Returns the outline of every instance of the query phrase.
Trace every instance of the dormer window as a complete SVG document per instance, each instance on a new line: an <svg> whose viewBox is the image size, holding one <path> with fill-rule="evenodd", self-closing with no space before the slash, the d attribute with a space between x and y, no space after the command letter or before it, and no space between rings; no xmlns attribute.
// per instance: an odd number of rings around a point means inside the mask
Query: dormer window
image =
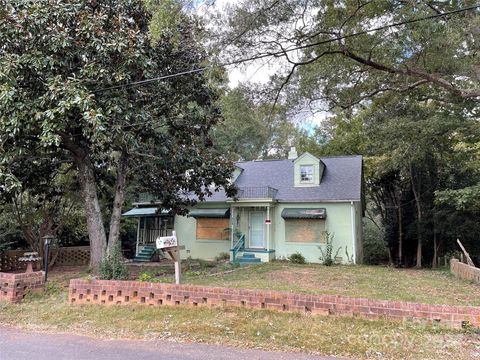
<svg viewBox="0 0 480 360"><path fill-rule="evenodd" d="M294 187L309 187L320 186L321 181L325 167L325 164L321 160L307 152L301 155L294 160L293 159L294 167Z"/></svg>
<svg viewBox="0 0 480 360"><path fill-rule="evenodd" d="M300 167L300 179L302 183L312 183L314 180L314 176L313 174L314 170L314 166L312 165L303 165L301 166Z"/></svg>

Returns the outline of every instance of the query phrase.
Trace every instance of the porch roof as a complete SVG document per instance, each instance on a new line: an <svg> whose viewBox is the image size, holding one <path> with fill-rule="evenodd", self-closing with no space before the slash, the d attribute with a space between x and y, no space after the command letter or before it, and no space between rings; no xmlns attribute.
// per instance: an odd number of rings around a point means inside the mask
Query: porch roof
<svg viewBox="0 0 480 360"><path fill-rule="evenodd" d="M326 208L284 208L281 214L282 218L287 219L326 219Z"/></svg>
<svg viewBox="0 0 480 360"><path fill-rule="evenodd" d="M136 208L133 208L122 214L123 217L152 217L164 215L168 215L170 212L169 210L163 209L160 210L158 207L140 207Z"/></svg>

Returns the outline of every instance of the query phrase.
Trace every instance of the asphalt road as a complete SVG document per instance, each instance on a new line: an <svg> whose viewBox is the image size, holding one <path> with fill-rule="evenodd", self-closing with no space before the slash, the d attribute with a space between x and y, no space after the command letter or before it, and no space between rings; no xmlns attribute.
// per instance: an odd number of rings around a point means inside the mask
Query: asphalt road
<svg viewBox="0 0 480 360"><path fill-rule="evenodd" d="M0 327L0 360L33 360L55 360L59 359L78 360L94 359L111 360L131 359L140 360L160 359L177 360L204 360L208 359L223 360L239 360L244 359L255 360L331 360L340 358L314 356L302 354L243 349L212 345L185 343L184 344L162 341L114 340L101 340L89 337L62 333L46 333L34 332L5 327Z"/></svg>

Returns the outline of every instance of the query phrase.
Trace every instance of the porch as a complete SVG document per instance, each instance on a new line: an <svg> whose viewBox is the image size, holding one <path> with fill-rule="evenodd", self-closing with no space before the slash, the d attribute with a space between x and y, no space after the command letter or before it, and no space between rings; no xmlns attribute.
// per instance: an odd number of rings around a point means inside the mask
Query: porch
<svg viewBox="0 0 480 360"><path fill-rule="evenodd" d="M137 218L137 231L134 262L149 262L156 252L155 241L159 236L171 236L174 226L174 217L170 211L156 207L137 207L139 208L134 208L121 215L124 217Z"/></svg>
<svg viewBox="0 0 480 360"><path fill-rule="evenodd" d="M265 262L269 262L275 258L274 237L274 222L272 221L273 213L276 203L276 189L267 186L265 187L255 187L239 188L238 197L235 201L230 201L231 213L230 211L231 237L231 261L246 264Z"/></svg>

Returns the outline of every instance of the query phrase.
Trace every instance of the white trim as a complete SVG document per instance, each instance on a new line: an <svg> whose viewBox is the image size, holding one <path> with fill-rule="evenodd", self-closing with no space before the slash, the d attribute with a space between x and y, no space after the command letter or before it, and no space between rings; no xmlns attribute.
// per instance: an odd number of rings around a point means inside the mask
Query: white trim
<svg viewBox="0 0 480 360"><path fill-rule="evenodd" d="M354 202L352 200L351 205L351 222L352 238L352 242L353 260L353 264L356 264L356 225L355 216L356 218Z"/></svg>
<svg viewBox="0 0 480 360"><path fill-rule="evenodd" d="M264 220L264 226L266 226L266 247L267 251L270 250L270 229L271 223L266 225ZM270 206L267 206L266 220L267 219L269 219L271 222L270 213Z"/></svg>
<svg viewBox="0 0 480 360"><path fill-rule="evenodd" d="M136 247L136 251L135 255L137 256L139 252L139 241L140 231L140 227L141 217L138 218L137 227L137 232Z"/></svg>
<svg viewBox="0 0 480 360"><path fill-rule="evenodd" d="M299 173L300 177L299 182L301 184L314 184L315 182L315 165L311 164L307 164L303 165L299 165ZM307 167L311 168L311 176L312 176L311 180L302 180L302 167Z"/></svg>
<svg viewBox="0 0 480 360"><path fill-rule="evenodd" d="M260 198L262 199L254 198L250 199L246 198L242 198L242 199L235 200L229 199L224 201L225 203L229 203L233 205L230 206L235 206L235 204L250 203L270 203L277 202L279 201L273 198ZM239 205L237 206L241 206L243 205Z"/></svg>

